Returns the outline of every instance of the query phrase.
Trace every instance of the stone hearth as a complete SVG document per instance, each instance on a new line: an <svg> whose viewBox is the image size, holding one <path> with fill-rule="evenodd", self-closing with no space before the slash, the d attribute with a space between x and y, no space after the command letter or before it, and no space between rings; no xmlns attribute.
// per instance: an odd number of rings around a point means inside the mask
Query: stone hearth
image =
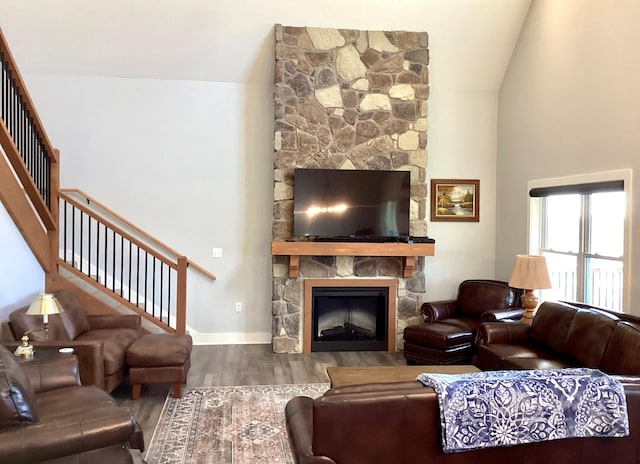
<svg viewBox="0 0 640 464"><path fill-rule="evenodd" d="M293 235L293 175L295 168L315 168L389 170L407 170L411 172L411 235L426 235L427 103L429 94L428 75L428 35L424 32L388 31L362 31L346 29L276 26L274 106L275 110L274 141L274 196L272 237L274 241L291 239ZM403 278L401 258L333 256L300 258L299 279L288 279L288 257L274 255L272 284L273 346L274 352L302 352L302 320L303 283L306 278L338 278L348 279L394 277L398 282L396 334L401 334L405 326L422 320L419 311L425 291L424 258L418 256L412 278ZM399 336L396 343L401 347L403 338Z"/></svg>

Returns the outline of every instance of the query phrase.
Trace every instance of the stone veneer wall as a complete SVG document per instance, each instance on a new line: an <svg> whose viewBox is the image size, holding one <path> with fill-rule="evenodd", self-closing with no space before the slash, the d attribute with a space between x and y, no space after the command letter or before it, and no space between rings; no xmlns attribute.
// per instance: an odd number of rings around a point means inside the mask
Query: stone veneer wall
<svg viewBox="0 0 640 464"><path fill-rule="evenodd" d="M428 67L429 57L427 32L392 32L285 26L276 25L274 106L275 110L274 199L272 236L275 241L293 238L293 174L295 168L319 168L411 171L411 235L426 235L426 199ZM422 321L419 310L425 291L424 258L417 258L413 278L402 279L402 258L381 257L300 257L300 278L288 279L288 257L274 256L273 261L272 298L273 326L273 351L278 352L302 352L301 325L304 278L347 278L396 277L398 281L398 310L397 333L401 334L405 326ZM402 337L398 336L397 346L402 346Z"/></svg>

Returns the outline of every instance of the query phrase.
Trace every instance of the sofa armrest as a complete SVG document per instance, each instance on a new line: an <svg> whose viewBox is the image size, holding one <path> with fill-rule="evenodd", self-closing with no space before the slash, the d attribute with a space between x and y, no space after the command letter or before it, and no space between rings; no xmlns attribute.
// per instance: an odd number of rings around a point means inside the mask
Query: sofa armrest
<svg viewBox="0 0 640 464"><path fill-rule="evenodd" d="M314 456L312 447L313 433L313 399L306 397L295 397L288 402L285 408L286 423L290 446L294 459L297 464L337 464L331 458L324 456Z"/></svg>
<svg viewBox="0 0 640 464"><path fill-rule="evenodd" d="M74 353L78 360L79 374L82 385L95 385L103 389L105 388L104 358L103 351L104 345L102 341L94 340L69 340L65 341L53 340L39 342L35 341L31 342L35 350L42 349L57 349L65 347L69 347L74 349Z"/></svg>
<svg viewBox="0 0 640 464"><path fill-rule="evenodd" d="M425 303L422 306L421 311L425 318L425 323L433 323L445 319L454 317L457 315L456 306L456 300L443 300L441 301L437 301Z"/></svg>
<svg viewBox="0 0 640 464"><path fill-rule="evenodd" d="M88 316L91 331L92 330L103 329L126 328L137 330L141 330L141 317L138 315L103 315L99 316Z"/></svg>
<svg viewBox="0 0 640 464"><path fill-rule="evenodd" d="M478 328L476 340L476 345L501 344L527 344L529 339L530 325L517 323L493 322L483 322Z"/></svg>
<svg viewBox="0 0 640 464"><path fill-rule="evenodd" d="M44 398L39 401L39 406L46 411L40 414L40 421L33 424L3 428L0 443L0 454L3 462L15 464L53 461L58 462L107 462L89 453L86 460L74 459L73 455L113 446L123 446L135 432L135 419L129 409L118 405L104 392L104 396L95 394L95 387L80 387L67 388L43 394ZM131 462L121 460L108 462ZM62 414L68 409L68 414Z"/></svg>
<svg viewBox="0 0 640 464"><path fill-rule="evenodd" d="M524 309L520 308L510 307L512 308L501 309L489 310L483 313L480 318L481 322L490 322L501 321L507 319L520 319L524 313Z"/></svg>

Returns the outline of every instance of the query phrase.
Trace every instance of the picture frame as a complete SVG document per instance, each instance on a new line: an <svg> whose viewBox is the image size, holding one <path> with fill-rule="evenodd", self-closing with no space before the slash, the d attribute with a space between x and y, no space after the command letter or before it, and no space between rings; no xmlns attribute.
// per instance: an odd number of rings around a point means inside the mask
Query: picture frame
<svg viewBox="0 0 640 464"><path fill-rule="evenodd" d="M480 181L477 179L431 179L431 187L430 216L432 221L467 222L479 222L479 185Z"/></svg>

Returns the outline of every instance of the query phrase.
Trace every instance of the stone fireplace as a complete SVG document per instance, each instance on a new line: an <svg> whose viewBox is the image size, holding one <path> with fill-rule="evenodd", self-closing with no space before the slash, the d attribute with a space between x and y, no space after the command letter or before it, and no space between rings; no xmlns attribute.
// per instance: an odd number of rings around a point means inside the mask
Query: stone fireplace
<svg viewBox="0 0 640 464"><path fill-rule="evenodd" d="M275 242L293 239L293 175L295 168L321 168L375 170L406 170L411 172L411 235L426 236L427 101L429 96L428 73L428 35L424 32L389 31L363 31L343 29L276 26L274 107L275 111L274 138L274 193L272 238ZM405 277L403 257L389 256L300 256L295 279L289 277L289 257L273 255L272 302L273 352L301 352L307 341L302 327L309 322L304 309L304 300L309 297L304 283L308 279L358 280L392 279L395 284L394 306L398 309L388 324L394 335L401 334L405 326L422 321L419 310L425 292L424 257L416 257L411 276ZM401 346L402 336L394 338L396 347Z"/></svg>

